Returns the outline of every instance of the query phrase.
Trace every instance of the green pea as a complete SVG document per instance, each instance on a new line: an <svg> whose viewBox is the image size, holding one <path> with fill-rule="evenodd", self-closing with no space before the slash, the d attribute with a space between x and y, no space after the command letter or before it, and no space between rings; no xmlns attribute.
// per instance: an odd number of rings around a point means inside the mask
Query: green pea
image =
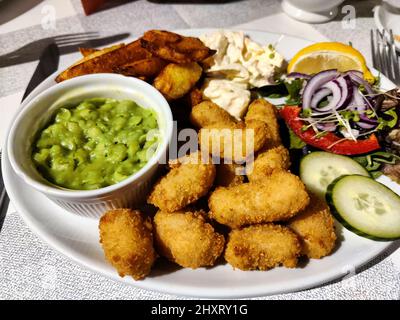
<svg viewBox="0 0 400 320"><path fill-rule="evenodd" d="M142 120L143 118L141 116L135 115L131 117L130 118L128 122L128 126L130 127L134 127L138 125Z"/></svg>
<svg viewBox="0 0 400 320"><path fill-rule="evenodd" d="M93 139L97 139L102 135L102 131L97 127L90 127L87 131L86 133L89 138Z"/></svg>
<svg viewBox="0 0 400 320"><path fill-rule="evenodd" d="M109 161L117 163L122 161L123 160L127 157L127 149L125 145L121 144L115 144L117 145L112 145L109 149L107 156L109 160Z"/></svg>
<svg viewBox="0 0 400 320"><path fill-rule="evenodd" d="M143 126L150 129L154 129L158 127L156 118L152 117L148 117L144 119L142 123L143 123Z"/></svg>
<svg viewBox="0 0 400 320"><path fill-rule="evenodd" d="M56 122L61 122L67 120L69 120L71 117L71 113L68 109L64 108L60 108L60 109L57 113L56 117L55 118Z"/></svg>

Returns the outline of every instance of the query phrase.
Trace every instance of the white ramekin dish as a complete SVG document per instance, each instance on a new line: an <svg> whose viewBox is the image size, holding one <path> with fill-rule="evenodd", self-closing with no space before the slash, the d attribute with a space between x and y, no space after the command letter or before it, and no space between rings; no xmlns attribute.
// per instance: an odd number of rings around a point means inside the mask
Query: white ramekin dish
<svg viewBox="0 0 400 320"><path fill-rule="evenodd" d="M70 212L87 217L98 218L108 209L130 207L134 208L143 203L150 189L160 163L165 162L168 146L172 138L173 120L170 108L164 97L153 87L147 83L138 79L115 74L92 74L71 79L51 87L29 101L16 117L11 127L7 142L8 156L13 169L29 186L42 193L57 204ZM104 97L118 99L130 99L138 103L141 107L153 109L157 115L160 133L160 142L154 155L142 169L126 179L116 184L101 189L84 191L71 190L59 187L51 183L41 176L35 167L31 158L32 146L37 132L45 126L57 109L68 103L78 103L84 99L94 97Z"/></svg>

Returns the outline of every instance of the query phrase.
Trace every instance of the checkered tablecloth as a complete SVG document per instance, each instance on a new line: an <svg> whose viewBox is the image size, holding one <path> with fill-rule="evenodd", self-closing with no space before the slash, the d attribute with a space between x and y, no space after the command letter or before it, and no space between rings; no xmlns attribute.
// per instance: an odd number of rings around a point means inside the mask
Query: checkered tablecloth
<svg viewBox="0 0 400 320"><path fill-rule="evenodd" d="M217 1L205 1L200 4L196 1L156 3L144 0L114 2L114 6L86 17L79 0L15 0L0 2L0 56L17 49L35 40L62 34L91 31L98 31L103 36L129 32L133 36L142 34L147 29L161 28L170 30L188 28L226 28L238 26L244 29L283 33L316 41L323 41L328 39L353 43L370 61L369 30L375 27L371 9L381 1L373 0L347 1L342 5L353 5L356 10L355 27L343 30L343 13L334 20L326 24L310 25L295 21L281 12L279 0ZM85 269L67 259L52 249L31 232L11 204L0 237L0 299L183 299L179 297L142 290L113 281ZM316 288L300 292L258 298L262 299L400 299L400 249L395 244L388 251L357 271L356 275ZM3 143L8 124L16 110L25 88L37 64L37 60L0 68L0 138ZM66 65L72 61L71 55L66 54L61 57L60 65Z"/></svg>

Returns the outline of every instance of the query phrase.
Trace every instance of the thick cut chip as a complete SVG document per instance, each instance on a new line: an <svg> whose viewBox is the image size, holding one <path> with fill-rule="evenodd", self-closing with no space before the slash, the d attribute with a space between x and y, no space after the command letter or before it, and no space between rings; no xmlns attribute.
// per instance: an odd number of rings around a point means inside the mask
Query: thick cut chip
<svg viewBox="0 0 400 320"><path fill-rule="evenodd" d="M128 44L115 46L97 51L87 56L70 67L57 76L56 81L61 82L68 79L87 74L100 73L112 73L116 67L131 62L151 57L151 53L142 47L139 40L138 40Z"/></svg>
<svg viewBox="0 0 400 320"><path fill-rule="evenodd" d="M148 58L128 63L118 67L115 70L115 72L128 76L151 78L156 77L162 70L165 67L166 63L165 61L159 58L155 57L150 57L152 58Z"/></svg>
<svg viewBox="0 0 400 320"><path fill-rule="evenodd" d="M86 57L96 52L100 51L100 50L93 48L79 48L79 50L82 56L85 57Z"/></svg>
<svg viewBox="0 0 400 320"><path fill-rule="evenodd" d="M198 38L190 37L185 37L171 32L160 30L151 30L146 32L142 38L140 39L142 46L157 56L163 59L171 62L181 64L179 63L199 62L209 57L215 53L215 51L210 49L201 42Z"/></svg>
<svg viewBox="0 0 400 320"><path fill-rule="evenodd" d="M193 88L200 78L202 74L202 69L197 63L193 62L194 63L182 64L174 64L172 63L167 65L156 78L154 81L155 88L159 90L168 100L174 100L182 97L185 95Z"/></svg>

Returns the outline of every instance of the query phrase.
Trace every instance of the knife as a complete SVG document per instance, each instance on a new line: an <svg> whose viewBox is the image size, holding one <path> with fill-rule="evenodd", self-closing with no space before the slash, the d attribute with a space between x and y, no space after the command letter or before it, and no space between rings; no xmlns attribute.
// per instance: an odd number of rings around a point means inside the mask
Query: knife
<svg viewBox="0 0 400 320"><path fill-rule="evenodd" d="M28 84L24 94L21 102L23 102L28 95L43 81L58 69L59 59L60 55L59 53L58 46L54 43L50 43L44 50L39 58L39 62Z"/></svg>
<svg viewBox="0 0 400 320"><path fill-rule="evenodd" d="M39 58L39 62L31 78L25 91L21 102L23 102L28 95L43 81L57 70L58 68L60 54L57 45L54 43L50 43L44 50ZM2 158L0 149L0 232L1 232L4 221L9 204L10 200L6 192L3 180L1 168L1 162Z"/></svg>

